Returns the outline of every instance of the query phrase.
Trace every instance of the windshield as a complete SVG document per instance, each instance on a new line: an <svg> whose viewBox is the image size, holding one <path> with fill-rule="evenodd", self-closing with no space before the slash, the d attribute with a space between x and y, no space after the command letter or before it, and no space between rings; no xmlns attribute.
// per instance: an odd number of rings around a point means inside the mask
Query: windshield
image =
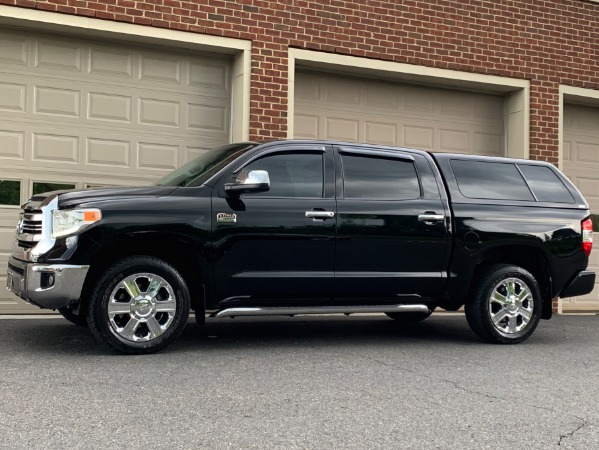
<svg viewBox="0 0 599 450"><path fill-rule="evenodd" d="M161 186L184 186L188 187L201 185L213 175L239 156L258 145L257 143L246 143L248 142L225 145L208 151L162 178L155 184Z"/></svg>

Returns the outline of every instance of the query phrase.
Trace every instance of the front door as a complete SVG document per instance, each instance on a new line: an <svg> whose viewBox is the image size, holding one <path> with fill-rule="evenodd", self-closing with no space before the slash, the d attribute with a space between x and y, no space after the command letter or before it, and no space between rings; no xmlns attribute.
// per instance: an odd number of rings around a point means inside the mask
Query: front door
<svg viewBox="0 0 599 450"><path fill-rule="evenodd" d="M335 296L340 299L369 299L373 302L398 302L439 296L445 286L449 251L448 214L446 203L442 198L431 166L427 158L420 152L408 152L372 150L361 148L341 147L336 154L337 166L337 188L338 202L337 207L338 239L336 249L336 269Z"/></svg>
<svg viewBox="0 0 599 450"><path fill-rule="evenodd" d="M222 306L247 303L264 305L303 304L309 300L328 300L333 296L334 273L334 254L336 223L336 208L334 194L334 168L332 150L320 145L291 145L250 159L245 166L224 177L214 189L212 210L215 286ZM245 194L235 197L224 194L224 184L239 180L253 170L267 170L272 187L266 192Z"/></svg>

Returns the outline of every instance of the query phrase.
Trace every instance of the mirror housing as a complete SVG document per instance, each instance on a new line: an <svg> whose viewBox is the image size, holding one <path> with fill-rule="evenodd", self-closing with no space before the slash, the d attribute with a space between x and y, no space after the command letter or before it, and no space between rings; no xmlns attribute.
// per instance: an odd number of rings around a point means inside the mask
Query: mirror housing
<svg viewBox="0 0 599 450"><path fill-rule="evenodd" d="M240 182L230 183L224 184L225 192L229 194L238 196L243 193L260 192L264 192L270 190L270 180L268 172L264 170L253 170L248 173L246 179Z"/></svg>

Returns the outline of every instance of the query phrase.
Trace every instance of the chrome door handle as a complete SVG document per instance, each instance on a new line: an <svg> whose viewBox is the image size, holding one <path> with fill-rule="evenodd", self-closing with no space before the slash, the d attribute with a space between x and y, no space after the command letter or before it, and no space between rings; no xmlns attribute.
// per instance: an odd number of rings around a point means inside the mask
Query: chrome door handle
<svg viewBox="0 0 599 450"><path fill-rule="evenodd" d="M305 212L305 216L306 218L319 219L325 219L332 218L335 216L335 212L323 211L307 211Z"/></svg>
<svg viewBox="0 0 599 450"><path fill-rule="evenodd" d="M419 222L432 223L442 221L445 219L445 216L441 214L426 213L418 216L418 220Z"/></svg>

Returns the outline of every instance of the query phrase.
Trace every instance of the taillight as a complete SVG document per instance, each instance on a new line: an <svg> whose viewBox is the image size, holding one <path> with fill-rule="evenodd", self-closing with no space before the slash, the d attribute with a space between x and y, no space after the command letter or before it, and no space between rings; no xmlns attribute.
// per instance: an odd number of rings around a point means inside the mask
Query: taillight
<svg viewBox="0 0 599 450"><path fill-rule="evenodd" d="M592 219L588 218L582 222L582 246L583 250L588 257L591 253L593 242L593 225L591 220Z"/></svg>

